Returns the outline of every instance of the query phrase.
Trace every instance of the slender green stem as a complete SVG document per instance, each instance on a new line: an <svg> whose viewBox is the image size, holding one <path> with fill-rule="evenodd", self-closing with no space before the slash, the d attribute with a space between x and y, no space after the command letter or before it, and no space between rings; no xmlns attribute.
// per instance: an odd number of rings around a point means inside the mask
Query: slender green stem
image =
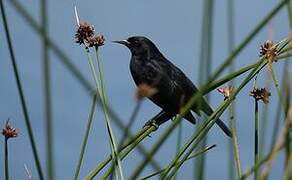
<svg viewBox="0 0 292 180"><path fill-rule="evenodd" d="M130 117L128 124L127 123L126 128L130 130L135 121L136 118L141 107L142 101L140 100L138 100ZM121 141L118 147L120 147L117 149L121 149L122 146L126 140L127 137L126 132L123 132L123 134L121 140Z"/></svg>
<svg viewBox="0 0 292 180"><path fill-rule="evenodd" d="M289 157L287 166L285 170L284 179L286 180L290 180L292 176L292 155L291 154L292 152L290 152L290 156Z"/></svg>
<svg viewBox="0 0 292 180"><path fill-rule="evenodd" d="M254 124L255 128L254 135L254 165L256 165L259 160L258 147L258 140L259 124L259 120L258 105L258 101L259 100L255 99L255 119ZM258 171L256 167L254 174L254 180L257 180L258 178Z"/></svg>
<svg viewBox="0 0 292 180"><path fill-rule="evenodd" d="M229 109L230 109L230 122L232 134L232 142L233 148L232 148L234 153L233 153L235 158L235 162L236 166L237 174L238 179L240 179L242 173L241 166L239 151L238 140L236 132L235 120L234 115L234 106L231 105ZM231 103L234 104L234 103L235 102ZM233 162L232 163L233 165Z"/></svg>
<svg viewBox="0 0 292 180"><path fill-rule="evenodd" d="M277 58L278 60L283 59L284 59L292 57L292 54L291 53L287 53L278 57Z"/></svg>
<svg viewBox="0 0 292 180"><path fill-rule="evenodd" d="M227 75L220 79L209 83L207 88L203 91L202 89L201 91L203 95L204 95L210 92L229 81L246 72L254 68L259 64L262 62L260 61L259 61L255 63L242 68L234 72Z"/></svg>
<svg viewBox="0 0 292 180"><path fill-rule="evenodd" d="M135 120L141 106L141 102L143 101L139 100L138 100L136 104L132 114L130 118L129 122L126 126L128 130L129 129L130 130ZM124 132L122 136L121 141L118 147L118 149L121 149L123 144L124 144L125 141L127 136L125 132ZM107 179L110 174L111 174L113 170L113 166L105 173L104 178Z"/></svg>
<svg viewBox="0 0 292 180"><path fill-rule="evenodd" d="M149 134L155 130L155 127L146 127L144 128L138 132L136 136L125 144L120 151L119 155L121 158L122 159L126 157L143 139L147 137L148 137ZM94 178L112 159L112 156L109 156L108 158L98 165L98 167L91 171L84 179L86 180L90 180Z"/></svg>
<svg viewBox="0 0 292 180"><path fill-rule="evenodd" d="M187 158L185 162L182 162L185 163L187 161L192 159L210 150L211 149L216 147L215 143L214 145L207 147L197 152L193 153L193 155L191 155ZM141 179L141 180L145 180L153 177L162 173L166 170L166 167L164 167L164 168L156 172L142 178Z"/></svg>
<svg viewBox="0 0 292 180"><path fill-rule="evenodd" d="M274 84L279 98L279 100L284 110L284 101L281 94L282 94L280 91L279 84L276 78L276 76L271 63L270 65L269 63L269 71ZM286 62L288 62L287 60Z"/></svg>
<svg viewBox="0 0 292 180"><path fill-rule="evenodd" d="M177 142L176 147L176 153L178 153L181 146L182 140L182 135L183 127L182 129L182 124L181 122L178 126ZM174 177L174 180L177 178L175 177Z"/></svg>
<svg viewBox="0 0 292 180"><path fill-rule="evenodd" d="M214 1L212 0L205 0L204 3L203 19L202 24L203 22L202 29L202 33L200 58L199 73L198 75L199 79L199 85L205 84L210 75L211 70L212 66L212 45L213 35L213 19ZM205 165L205 156L203 153L203 155L195 159L194 164L195 169L194 174L194 178L200 180L200 179L204 179ZM206 137L202 142L201 146L205 146L207 142L207 135ZM210 100L210 96L206 94L206 100L208 101ZM198 126L195 128L197 129L200 127ZM202 116L203 119L206 116Z"/></svg>
<svg viewBox="0 0 292 180"><path fill-rule="evenodd" d="M232 63L234 59L249 43L272 18L284 7L289 0L282 0L265 16L263 20L258 23L258 24L247 36L233 51L225 61L220 66L213 74L210 78L209 81L212 81L218 77L222 73L224 69Z"/></svg>
<svg viewBox="0 0 292 180"><path fill-rule="evenodd" d="M5 171L5 180L9 180L9 164L8 149L8 139L9 138L5 137L4 152Z"/></svg>
<svg viewBox="0 0 292 180"><path fill-rule="evenodd" d="M235 159L237 170L237 174L241 174L241 172L239 154L240 153L236 154L236 152L239 152L237 141L236 131L235 124L235 102L233 102L229 108L229 113L230 119L229 123L231 128L232 134L232 141L229 142L229 147L228 158L229 156L228 170L229 180L233 180L235 176L234 175L234 159ZM229 0L227 3L227 26L228 50L230 54L234 50L235 40L234 40L235 35L234 24L234 2L233 0ZM229 73L231 73L235 70L234 62L232 62L229 69ZM232 80L229 84L230 88L234 86L234 80Z"/></svg>
<svg viewBox="0 0 292 180"><path fill-rule="evenodd" d="M174 128L181 122L182 118L182 116L180 115L177 117L176 117L174 121L159 138L156 142L152 147L150 151L148 156L144 158L144 160L138 165L130 176L129 180L133 180L137 179L139 175L143 170L153 156L163 144L164 142L165 144L165 139L169 137Z"/></svg>
<svg viewBox="0 0 292 180"><path fill-rule="evenodd" d="M88 47L85 48L88 60L93 77L95 82L97 91L98 91L99 95L101 95L101 98L103 109L104 114L106 122L107 130L109 135L111 151L112 154L114 167L116 166L114 165L118 165L118 166L117 170L119 171L121 179L123 179L123 176L119 159L117 159L117 149L114 136L113 137L113 132L111 127L109 118L107 110L107 105L105 95L103 89L102 77L102 73L100 69L99 70L100 75L99 79L98 79L94 65L92 59L90 52ZM98 58L98 53L96 48L97 62L99 63ZM116 170L116 176L118 179L118 173ZM98 68L102 68L100 66L100 64L98 64Z"/></svg>
<svg viewBox="0 0 292 180"><path fill-rule="evenodd" d="M261 159L263 156L265 152L266 137L267 129L268 126L267 126L269 122L268 122L269 106L270 108L269 103L268 104L264 104L264 106L261 114L262 114L260 121L262 122L260 124L261 130L259 134L259 158ZM265 86L268 90L270 86L270 81L267 77Z"/></svg>
<svg viewBox="0 0 292 180"><path fill-rule="evenodd" d="M88 118L88 120L85 133L82 144L80 153L78 162L76 168L75 174L74 176L74 180L78 180L79 175L81 166L82 164L83 158L87 144L90 131L92 122L93 120L96 108L97 93L96 95L95 93L92 99L92 102L90 112Z"/></svg>
<svg viewBox="0 0 292 180"><path fill-rule="evenodd" d="M276 149L276 152L274 151L270 151L270 153L257 162L253 167L249 169L241 176L241 180L247 179L252 173L254 173L255 170L260 168L263 164L269 160L274 153L276 153L283 149L283 147L278 148L280 149Z"/></svg>
<svg viewBox="0 0 292 180"><path fill-rule="evenodd" d="M276 141L276 139L279 129L281 117L282 114L281 113L282 108L281 107L283 106L285 107L286 106L281 104L283 104L282 100L283 102L282 96L280 90L278 90L278 85L276 85L277 80L273 80L275 85L276 88L277 86L277 91L279 99L276 110L275 117L274 126L272 133L272 137L270 147L270 149L272 149ZM282 91L285 91L285 83L284 83L286 80L286 73L288 70L288 61L285 61L284 66L282 77L282 83L281 87ZM271 76L275 76L273 72L269 72L273 75ZM272 78L275 79L275 77ZM285 117L284 119L286 119ZM285 115L286 117L286 114Z"/></svg>
<svg viewBox="0 0 292 180"><path fill-rule="evenodd" d="M40 4L41 8L42 29L44 36L42 37L43 45L43 63L44 89L44 95L45 101L44 103L45 109L46 139L46 155L47 167L48 179L50 180L54 179L54 155L53 148L54 150L53 135L53 131L52 116L51 87L50 69L49 52L49 46L45 36L48 36L48 32L49 28L48 25L47 0L42 0Z"/></svg>
<svg viewBox="0 0 292 180"><path fill-rule="evenodd" d="M117 165L116 179L117 178L119 173L120 178L123 180L124 178L122 170L122 167L120 159L118 155L118 149L114 134L112 129L110 117L109 116L107 106L108 108L107 98L105 90L105 86L103 81L103 77L102 66L101 62L99 58L98 47L95 47L96 53L96 60L98 65L99 77L99 83L97 82L95 83L99 84L100 90L99 88L100 95L101 93L102 99L101 97L103 107L104 115L106 120L108 132L109 134L112 151L114 168L115 170L116 168L115 166ZM94 72L95 70L93 64L93 62L91 62L93 70Z"/></svg>
<svg viewBox="0 0 292 180"><path fill-rule="evenodd" d="M236 133L235 129L231 126L234 126L234 108L234 103L232 103L229 108L229 126L231 130L232 134L232 141L229 142L228 156L229 160L228 165L228 178L229 180L233 180L235 176L234 162L235 162L237 166L237 162L235 158L234 139L234 133ZM238 170L237 171L238 173Z"/></svg>
<svg viewBox="0 0 292 180"><path fill-rule="evenodd" d="M192 138L187 144L189 145L185 147L189 148L187 147L190 146L194 140L198 138L199 140L194 143L190 148L190 149L185 155L182 159L181 161L176 160L174 164L170 166L170 170L171 169L173 168L173 172L172 170L169 176L166 177L167 173L171 171L169 170L165 170L167 171L160 177L161 180L164 179L170 179L176 174L178 170L183 164L183 162L185 162L188 157L189 157L196 147L197 146L198 146L200 142L205 136L207 132L204 130L203 130L205 126L204 127L204 123L201 130L200 128L197 134L196 132L193 140ZM211 127L214 123L213 122L209 128L211 128ZM220 117L216 115L216 116L217 118ZM222 109L221 112L223 112ZM212 119L214 118L213 116ZM186 148L185 150L187 150Z"/></svg>
<svg viewBox="0 0 292 180"><path fill-rule="evenodd" d="M24 114L24 118L27 130L28 130L28 134L33 153L34 159L39 177L39 179L43 180L44 178L39 158L37 151L36 143L35 142L33 133L28 112L21 82L15 57L13 49L10 35L4 7L3 0L0 0L1 13L3 21L4 28L7 41L12 64L13 68L14 75L16 80L18 92L20 97L21 105Z"/></svg>

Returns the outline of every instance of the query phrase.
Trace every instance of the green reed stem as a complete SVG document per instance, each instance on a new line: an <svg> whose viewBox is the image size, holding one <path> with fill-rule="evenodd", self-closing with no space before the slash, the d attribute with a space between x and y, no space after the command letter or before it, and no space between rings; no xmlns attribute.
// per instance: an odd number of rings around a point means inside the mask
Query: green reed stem
<svg viewBox="0 0 292 180"><path fill-rule="evenodd" d="M213 11L214 1L212 0L205 0L204 3L203 19L202 24L202 33L200 59L199 70L198 78L199 76L199 85L206 83L210 75L212 64L212 54L213 22ZM204 178L205 166L205 159L204 153L203 155L195 159L194 164L195 169L194 172L194 178L199 180ZM207 142L207 135L206 137L202 142L201 146L205 146ZM206 96L207 103L209 101L210 97L211 96L207 95ZM200 127L198 126L195 128L197 129ZM203 119L206 116L202 116Z"/></svg>
<svg viewBox="0 0 292 180"><path fill-rule="evenodd" d="M178 153L182 143L182 133L183 129L182 124L181 122L178 126L177 142L176 147L176 153ZM176 179L176 175L174 178L174 180Z"/></svg>
<svg viewBox="0 0 292 180"><path fill-rule="evenodd" d="M52 109L51 86L50 69L49 50L49 46L47 40L43 37L48 36L48 29L49 31L48 22L47 1L48 0L41 0L40 6L41 12L42 30L44 35L42 38L42 42L43 62L43 67L44 85L43 83L44 91L44 96L45 100L44 103L45 111L46 137L46 157L47 167L48 179L50 180L54 179L54 155L53 130L52 113Z"/></svg>
<svg viewBox="0 0 292 180"><path fill-rule="evenodd" d="M129 180L133 180L137 179L139 175L143 170L153 156L163 144L164 143L166 138L168 138L175 127L181 122L182 118L183 117L179 115L179 116L175 118L174 122L168 127L167 128L164 133L163 133L152 147L150 151L148 156L146 156L142 162L137 166L131 175L130 174Z"/></svg>
<svg viewBox="0 0 292 180"><path fill-rule="evenodd" d="M263 18L257 25L247 36L233 51L229 56L212 75L209 79L209 81L213 81L215 79L222 73L224 69L232 63L234 59L249 43L259 32L277 13L284 7L289 0L282 0Z"/></svg>
<svg viewBox="0 0 292 180"><path fill-rule="evenodd" d="M9 180L9 161L8 152L9 154L8 147L8 139L9 138L5 137L4 150L4 159L5 169L4 167L5 171L5 172L4 176L5 174L5 180Z"/></svg>
<svg viewBox="0 0 292 180"><path fill-rule="evenodd" d="M140 109L142 101L139 99L136 104L132 114L130 118L129 122L126 126L128 130L129 129L130 130L133 124ZM118 149L120 150L125 141L127 137L126 133L124 132L122 136L121 141L119 144ZM111 174L113 170L113 166L111 166L111 168L105 173L104 178L105 179L107 179L110 174Z"/></svg>
<svg viewBox="0 0 292 180"><path fill-rule="evenodd" d="M88 118L88 120L85 133L82 144L80 153L78 162L76 168L74 178L74 180L78 180L79 175L85 151L87 144L90 131L92 122L93 120L96 108L96 106L97 94L95 93L92 99L92 102L90 112Z"/></svg>
<svg viewBox="0 0 292 180"><path fill-rule="evenodd" d="M236 169L237 171L237 176L239 180L240 178L242 173L241 166L239 151L238 140L236 132L237 132L236 129L234 114L234 106L232 106L233 103L234 105L234 101L231 105L229 109L230 111L230 123L232 134L232 148L235 160ZM233 161L231 162L233 165ZM233 158L231 159L233 160Z"/></svg>
<svg viewBox="0 0 292 180"><path fill-rule="evenodd" d="M255 119L254 124L255 128L254 135L254 166L259 161L258 146L259 142L258 144L259 124L259 120L258 105L258 101L259 100L255 99ZM258 178L258 172L257 167L254 172L254 180L257 180Z"/></svg>
<svg viewBox="0 0 292 180"><path fill-rule="evenodd" d="M146 136L147 138L149 134L155 130L155 127L145 127L136 134L136 136L135 136L124 145L123 146L119 152L120 152L119 155L121 159L125 158ZM90 180L94 178L112 159L112 156L109 156L109 157L98 165L98 167L91 171L90 172L84 179L86 180Z"/></svg>
<svg viewBox="0 0 292 180"><path fill-rule="evenodd" d="M194 158L204 153L205 153L210 150L216 147L215 143L214 145L207 147L197 152L193 153L193 155L191 155L187 158L185 162ZM151 178L162 173L166 170L166 167L156 172L142 178L140 179L143 180L149 179Z"/></svg>
<svg viewBox="0 0 292 180"><path fill-rule="evenodd" d="M269 160L270 158L270 157L276 152L270 151L270 153L257 162L253 167L249 169L241 176L241 180L247 179L252 173L254 173L255 170L260 168L263 164ZM278 149L277 148L277 152L278 152L284 148L282 147Z"/></svg>
<svg viewBox="0 0 292 180"><path fill-rule="evenodd" d="M127 123L126 128L130 130L135 121L139 111L141 107L142 101L140 100L138 100L130 117L128 124ZM120 147L117 149L121 149L121 148L125 141L127 137L126 133L124 131L121 139L121 141L118 147Z"/></svg>
<svg viewBox="0 0 292 180"><path fill-rule="evenodd" d="M229 122L232 133L232 141L229 142L229 151L228 153L229 157L228 170L229 180L233 180L235 176L234 175L234 162L235 162L237 169L237 174L240 178L239 174L241 174L240 160L239 155L239 151L236 132L235 121L235 102L232 102L229 108L229 112L230 120ZM235 45L235 41L234 18L234 2L233 0L229 0L227 3L227 24L228 50L231 54L234 49ZM235 70L234 62L232 62L229 69L229 73L231 73ZM234 86L234 80L230 81L229 86L232 87Z"/></svg>
<svg viewBox="0 0 292 180"><path fill-rule="evenodd" d="M278 135L279 128L281 121L280 123L282 112L281 114L282 108L285 109L285 106L282 97L281 93L278 86L279 86L275 78L275 75L273 71L271 70L270 71L275 87L277 88L277 92L279 99L276 110L275 117L274 126L272 133L272 137L270 147L270 149L272 149L276 141L277 133ZM284 66L282 77L282 84L281 88L285 93L285 83L284 83L286 79L286 73L288 69L288 61L285 61ZM272 69L271 67L269 68ZM284 119L286 119L285 117ZM285 115L286 117L286 114Z"/></svg>
<svg viewBox="0 0 292 180"><path fill-rule="evenodd" d="M97 77L95 68L88 48L86 48L88 58L92 73L93 74L96 85L96 87L98 91L101 96L101 98L103 109L104 114L106 122L107 129L109 136L110 139L111 153L112 151L114 169L116 169L116 165L117 166L117 170L115 174L116 174L116 178L120 177L123 180L124 178L121 165L121 162L118 156L118 153L116 141L114 135L111 124L111 121L109 116L107 106L108 108L107 98L105 93L105 89L103 79L103 75L101 62L99 59L98 51L98 47L95 47L96 53L96 59L98 66L99 77Z"/></svg>
<svg viewBox="0 0 292 180"><path fill-rule="evenodd" d="M36 145L34 138L33 132L30 121L29 114L27 108L24 94L21 82L17 65L12 45L10 34L6 17L5 9L4 7L3 0L0 0L1 15L2 17L4 29L6 37L10 55L13 68L14 75L16 80L17 87L20 98L22 110L24 115L24 118L27 130L28 130L28 134L33 154L34 159L36 166L38 174L40 180L43 180L44 178L39 158Z"/></svg>

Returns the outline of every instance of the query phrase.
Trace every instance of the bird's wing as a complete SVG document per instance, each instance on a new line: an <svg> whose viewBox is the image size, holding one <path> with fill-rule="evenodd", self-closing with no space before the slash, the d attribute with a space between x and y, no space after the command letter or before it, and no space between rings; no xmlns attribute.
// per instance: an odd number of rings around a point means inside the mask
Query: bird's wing
<svg viewBox="0 0 292 180"><path fill-rule="evenodd" d="M147 76L145 76L144 80L148 81L148 83L152 84L158 91L157 95L156 93L152 98L149 98L156 104L162 108L165 109L178 112L181 105L182 105L182 101L184 96L184 90L183 90L180 82L176 78L173 71L170 69L173 68L169 64L164 61L159 61L156 59L150 61L146 64L144 68L147 68L146 73L147 71Z"/></svg>

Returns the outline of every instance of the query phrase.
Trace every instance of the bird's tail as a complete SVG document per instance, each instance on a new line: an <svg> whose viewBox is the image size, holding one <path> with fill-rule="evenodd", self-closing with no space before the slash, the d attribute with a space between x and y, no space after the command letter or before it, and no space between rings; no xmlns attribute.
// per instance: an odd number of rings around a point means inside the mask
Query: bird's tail
<svg viewBox="0 0 292 180"><path fill-rule="evenodd" d="M230 130L225 124L222 120L218 119L217 118L216 123L224 132L227 136L231 137L232 135L231 131Z"/></svg>
<svg viewBox="0 0 292 180"><path fill-rule="evenodd" d="M199 106L200 107L199 109L201 110L209 116L213 113L213 110L212 109L204 99L202 99ZM231 131L222 120L218 119L217 118L216 123L223 131L227 136L231 137L232 135ZM196 107L192 108L196 111L198 111L198 108L194 108Z"/></svg>

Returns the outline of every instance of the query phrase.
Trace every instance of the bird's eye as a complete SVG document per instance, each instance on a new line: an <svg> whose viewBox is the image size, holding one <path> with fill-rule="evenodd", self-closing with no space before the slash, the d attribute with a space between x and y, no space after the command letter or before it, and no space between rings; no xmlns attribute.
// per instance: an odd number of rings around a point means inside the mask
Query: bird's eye
<svg viewBox="0 0 292 180"><path fill-rule="evenodd" d="M134 40L136 41L133 41L133 45L137 47L141 46L140 45L139 41L138 40Z"/></svg>

